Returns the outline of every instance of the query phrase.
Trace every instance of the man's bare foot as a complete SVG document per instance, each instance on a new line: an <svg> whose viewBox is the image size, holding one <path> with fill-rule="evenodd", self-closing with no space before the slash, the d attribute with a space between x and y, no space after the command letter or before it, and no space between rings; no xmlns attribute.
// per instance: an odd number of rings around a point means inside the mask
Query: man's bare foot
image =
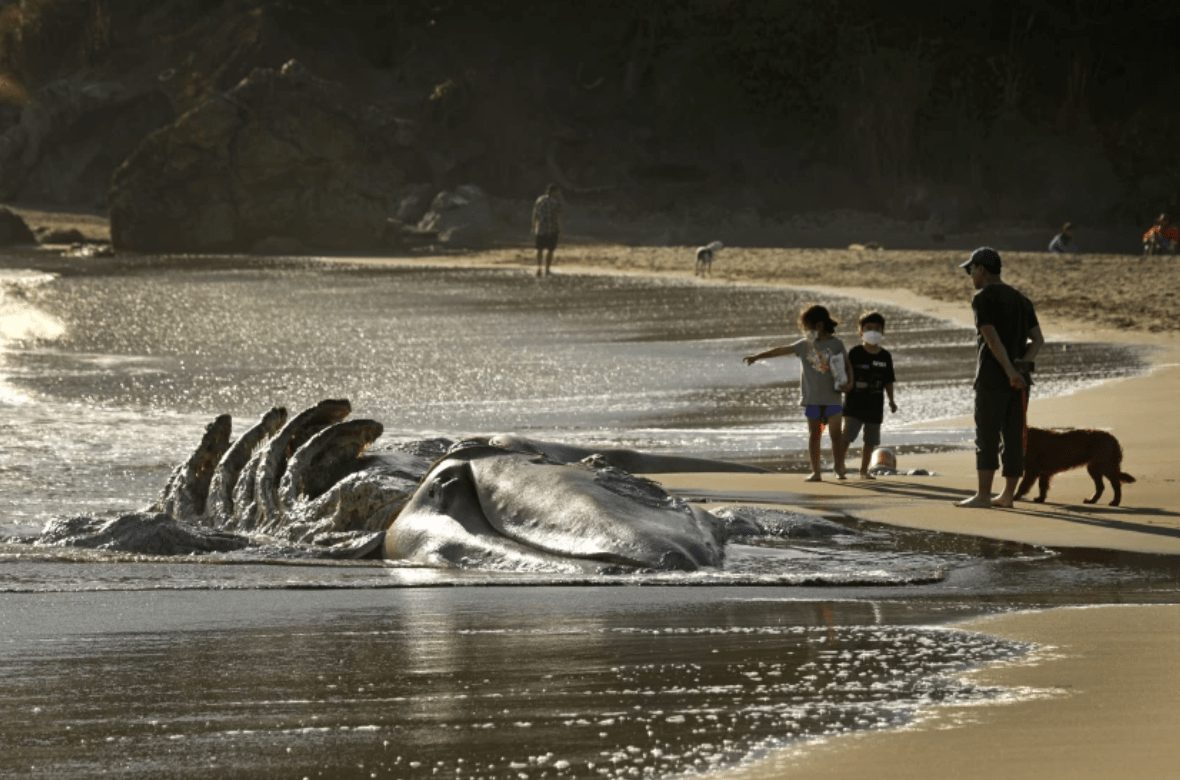
<svg viewBox="0 0 1180 780"><path fill-rule="evenodd" d="M818 482L822 481L822 476L818 473L812 473L804 480L807 482Z"/></svg>
<svg viewBox="0 0 1180 780"><path fill-rule="evenodd" d="M991 508L992 502L990 496L981 496L977 494L969 498L953 504L958 507L969 508Z"/></svg>
<svg viewBox="0 0 1180 780"><path fill-rule="evenodd" d="M840 480L846 480L848 475L844 472L836 472L837 479Z"/></svg>
<svg viewBox="0 0 1180 780"><path fill-rule="evenodd" d="M869 480L873 480L876 478L872 474L866 471L862 471L859 478Z"/></svg>
<svg viewBox="0 0 1180 780"><path fill-rule="evenodd" d="M1012 508L1014 503L1013 498L1004 494L1002 494L995 497L991 500L991 506L999 508Z"/></svg>

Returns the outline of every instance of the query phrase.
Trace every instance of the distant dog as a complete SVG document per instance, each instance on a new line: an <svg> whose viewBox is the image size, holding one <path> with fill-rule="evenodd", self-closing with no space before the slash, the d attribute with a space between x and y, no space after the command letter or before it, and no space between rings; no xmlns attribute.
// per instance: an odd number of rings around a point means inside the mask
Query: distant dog
<svg viewBox="0 0 1180 780"><path fill-rule="evenodd" d="M1121 445L1113 435L1102 430L1080 429L1048 430L1030 427L1027 431L1027 441L1024 475L1016 493L1016 498L1021 498L1028 492L1034 481L1038 482L1039 494L1033 501L1044 503L1051 478L1058 473L1085 465L1095 484L1095 494L1083 502L1089 504L1096 503L1104 491L1103 477L1110 481L1114 494L1110 506L1118 506L1121 501L1121 483L1135 483L1135 478L1121 471L1122 451Z"/></svg>
<svg viewBox="0 0 1180 780"><path fill-rule="evenodd" d="M696 250L696 256L694 268L694 275L701 276L711 275L711 266L716 254L723 246L722 242L718 241L714 241L704 246L700 247Z"/></svg>

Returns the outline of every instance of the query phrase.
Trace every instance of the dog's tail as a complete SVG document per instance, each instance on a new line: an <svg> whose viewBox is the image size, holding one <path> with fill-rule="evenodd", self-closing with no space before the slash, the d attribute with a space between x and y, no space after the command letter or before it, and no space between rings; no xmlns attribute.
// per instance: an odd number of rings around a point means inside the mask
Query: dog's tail
<svg viewBox="0 0 1180 780"><path fill-rule="evenodd" d="M1132 476L1124 472L1120 472L1118 475L1119 482L1124 484L1135 483L1136 479Z"/></svg>

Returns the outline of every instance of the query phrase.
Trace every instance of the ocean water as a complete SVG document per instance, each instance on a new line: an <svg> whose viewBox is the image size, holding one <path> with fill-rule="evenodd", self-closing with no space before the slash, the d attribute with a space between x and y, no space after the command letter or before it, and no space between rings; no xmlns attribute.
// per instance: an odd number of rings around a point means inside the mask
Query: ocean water
<svg viewBox="0 0 1180 780"><path fill-rule="evenodd" d="M750 462L785 471L800 470L804 436L794 360L744 366L740 356L795 339L794 317L812 297L779 288L564 273L539 281L522 269L390 268L234 257L134 257L70 265L44 254L0 256L0 438L0 649L0 777L655 777L697 776L779 746L904 723L931 702L1002 700L1013 692L977 688L957 680L956 671L1028 653L1030 648L948 628L949 621L987 611L1057 604L1176 599L1175 569L1152 561L1087 557L958 537L941 537L795 517L814 533L732 545L724 571L572 579L508 573L448 572L376 562L277 561L244 554L167 559L16 544L57 515L121 513L148 505L215 415L231 413L238 433L274 404L297 410L326 398L350 398L354 415L385 424L384 446L421 438L511 432L583 445L621 446ZM885 306L902 410L885 424L884 441L913 451L961 444L968 435L936 421L970 411L971 331ZM1046 396L1144 370L1143 354L1112 345L1051 343L1034 392ZM840 321L853 322L865 304L836 297L825 301Z"/></svg>
<svg viewBox="0 0 1180 780"><path fill-rule="evenodd" d="M0 524L41 525L49 516L139 507L150 501L216 414L233 414L239 433L275 404L297 411L326 398L349 398L354 416L378 419L387 429L382 442L508 432L578 444L683 453L757 463L773 469L801 470L806 430L798 400L797 362L786 358L745 366L742 355L797 339L795 319L811 296L782 288L699 284L689 280L559 274L538 282L523 269L380 268L234 257L136 257L71 267L41 256L9 254L0 258L0 432L6 445L0 455ZM961 444L968 436L932 421L971 413L972 331L891 307L881 307L889 322L886 344L898 368L898 414L886 418L884 442L900 447ZM1039 362L1035 397L1059 394L1098 381L1144 370L1143 356L1130 347L1053 343ZM834 298L825 302L845 325L837 330L851 346L861 301ZM928 421L917 430L900 426Z"/></svg>

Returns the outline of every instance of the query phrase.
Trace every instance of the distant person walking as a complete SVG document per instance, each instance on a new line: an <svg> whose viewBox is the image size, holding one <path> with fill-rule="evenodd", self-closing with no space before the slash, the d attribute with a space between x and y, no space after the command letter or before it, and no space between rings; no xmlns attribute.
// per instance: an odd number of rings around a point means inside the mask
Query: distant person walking
<svg viewBox="0 0 1180 780"><path fill-rule="evenodd" d="M532 227L537 253L537 276L548 275L563 224L563 206L558 185L550 183L547 188L546 193L537 198L534 204L532 215Z"/></svg>
<svg viewBox="0 0 1180 780"><path fill-rule="evenodd" d="M1180 243L1180 234L1166 213L1159 216L1152 227L1145 232L1143 238L1144 254L1149 255L1168 253L1175 254Z"/></svg>
<svg viewBox="0 0 1180 780"><path fill-rule="evenodd" d="M1061 231L1052 239L1047 250L1053 253L1074 253L1077 251L1076 246L1073 242L1072 225L1070 222L1065 222L1062 226Z"/></svg>
<svg viewBox="0 0 1180 780"><path fill-rule="evenodd" d="M971 302L977 332L977 356L974 383L974 410L978 488L975 495L956 504L961 507L1012 507L1016 487L1023 473L1027 400L1034 360L1044 341L1032 302L1019 291L1001 281L1002 259L997 251L988 246L974 251L968 260L960 266L970 277L976 290ZM992 497L992 487L996 470L1000 465L1001 453L1005 485L1001 495Z"/></svg>
<svg viewBox="0 0 1180 780"><path fill-rule="evenodd" d="M747 365L769 358L794 355L801 360L801 404L804 408L809 430L809 456L811 472L806 481L813 482L821 481L821 450L823 429L827 426L832 447L835 473L839 479L846 479L842 425L843 400L842 393L851 387L851 381L847 351L842 341L833 336L837 324L822 305L811 305L803 310L799 317L799 326L804 335L804 339L743 358Z"/></svg>

